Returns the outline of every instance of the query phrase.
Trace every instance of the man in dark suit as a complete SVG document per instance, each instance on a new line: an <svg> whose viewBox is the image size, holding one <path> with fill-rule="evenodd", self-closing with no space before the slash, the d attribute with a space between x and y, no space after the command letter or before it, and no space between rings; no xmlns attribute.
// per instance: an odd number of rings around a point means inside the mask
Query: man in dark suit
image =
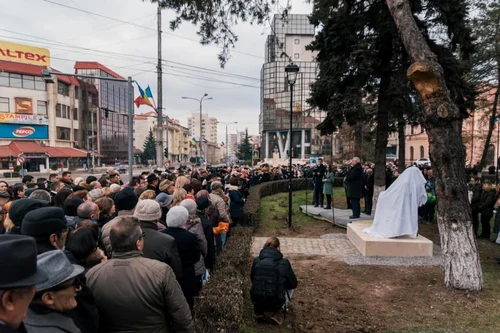
<svg viewBox="0 0 500 333"><path fill-rule="evenodd" d="M363 194L364 194L365 209L364 213L368 215L371 215L373 203L374 185L374 180L373 171L372 169L368 169L367 168L366 173L364 180Z"/></svg>
<svg viewBox="0 0 500 333"><path fill-rule="evenodd" d="M363 181L363 170L360 164L360 160L358 157L354 157L351 163L352 167L346 177L347 189L347 197L350 198L353 215L348 218L354 219L360 217L360 198L362 197Z"/></svg>
<svg viewBox="0 0 500 333"><path fill-rule="evenodd" d="M323 207L324 196L323 193L323 184L322 180L325 172L325 167L323 164L323 160L322 158L318 158L318 163L313 172L314 187L314 191L315 203L314 207L319 207L317 206Z"/></svg>

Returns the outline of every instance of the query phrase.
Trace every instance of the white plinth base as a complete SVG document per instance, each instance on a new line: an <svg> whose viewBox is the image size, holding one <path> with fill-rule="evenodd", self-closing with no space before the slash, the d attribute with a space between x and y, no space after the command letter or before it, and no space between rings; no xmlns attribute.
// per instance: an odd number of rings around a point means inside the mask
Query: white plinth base
<svg viewBox="0 0 500 333"><path fill-rule="evenodd" d="M361 222L355 222L347 224L347 237L363 256L380 256L403 257L433 257L433 242L419 234L417 238L413 238L406 236L395 238L386 239L374 237L363 232L363 230L371 225L374 221L365 221Z"/></svg>

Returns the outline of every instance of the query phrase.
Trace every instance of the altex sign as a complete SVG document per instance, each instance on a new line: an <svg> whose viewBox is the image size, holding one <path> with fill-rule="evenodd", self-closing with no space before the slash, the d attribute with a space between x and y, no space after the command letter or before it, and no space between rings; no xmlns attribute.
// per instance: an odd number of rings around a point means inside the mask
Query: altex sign
<svg viewBox="0 0 500 333"><path fill-rule="evenodd" d="M4 60L9 61L34 65L46 67L50 66L50 53L48 49L8 42L4 41L0 41L0 60Z"/></svg>

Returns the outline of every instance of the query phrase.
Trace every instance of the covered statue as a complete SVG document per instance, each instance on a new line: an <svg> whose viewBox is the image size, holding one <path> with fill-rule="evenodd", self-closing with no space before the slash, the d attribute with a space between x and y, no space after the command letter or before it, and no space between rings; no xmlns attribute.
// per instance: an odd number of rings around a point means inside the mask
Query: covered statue
<svg viewBox="0 0 500 333"><path fill-rule="evenodd" d="M418 230L418 207L423 206L427 201L427 196L425 187L426 181L421 172L417 167L410 167L404 171L388 189L380 194L378 199L373 225L362 231L374 237L383 238L390 238L404 236L416 237Z"/></svg>

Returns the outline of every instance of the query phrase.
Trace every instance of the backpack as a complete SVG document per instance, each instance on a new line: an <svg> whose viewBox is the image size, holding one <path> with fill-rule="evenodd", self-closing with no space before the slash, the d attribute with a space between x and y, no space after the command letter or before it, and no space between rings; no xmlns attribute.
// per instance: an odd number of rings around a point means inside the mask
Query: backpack
<svg viewBox="0 0 500 333"><path fill-rule="evenodd" d="M284 279L280 273L279 266L280 260L274 260L270 258L262 259L254 266L254 277L250 293L252 301L256 309L262 312L274 312L280 309L284 305L286 300L285 295L286 292L284 284Z"/></svg>

